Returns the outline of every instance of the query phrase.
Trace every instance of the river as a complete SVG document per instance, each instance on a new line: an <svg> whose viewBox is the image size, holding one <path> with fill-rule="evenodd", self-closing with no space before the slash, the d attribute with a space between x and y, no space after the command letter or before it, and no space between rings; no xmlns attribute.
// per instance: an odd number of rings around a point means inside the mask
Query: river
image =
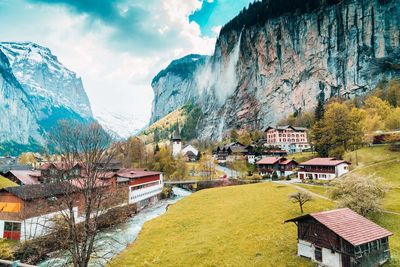
<svg viewBox="0 0 400 267"><path fill-rule="evenodd" d="M88 266L103 266L112 258L121 252L131 243L136 239L145 222L149 221L165 213L168 205L173 204L185 197L191 194L191 192L175 187L172 189L176 197L162 200L151 206L144 209L135 215L126 222L104 230L100 233L98 235L95 242L96 252L95 259L93 256ZM69 258L70 258L66 252L62 257L51 258L38 265L42 267L51 267L66 266Z"/></svg>

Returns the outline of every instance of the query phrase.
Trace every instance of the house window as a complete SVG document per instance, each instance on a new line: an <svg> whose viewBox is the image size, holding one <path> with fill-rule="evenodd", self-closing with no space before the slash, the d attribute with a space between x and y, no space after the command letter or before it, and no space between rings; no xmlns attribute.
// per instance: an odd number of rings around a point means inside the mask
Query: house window
<svg viewBox="0 0 400 267"><path fill-rule="evenodd" d="M318 247L315 247L315 260L319 262L322 262L322 249Z"/></svg>
<svg viewBox="0 0 400 267"><path fill-rule="evenodd" d="M20 240L21 224L22 223L14 222L5 222L4 225L4 229L3 238L9 239L12 240Z"/></svg>

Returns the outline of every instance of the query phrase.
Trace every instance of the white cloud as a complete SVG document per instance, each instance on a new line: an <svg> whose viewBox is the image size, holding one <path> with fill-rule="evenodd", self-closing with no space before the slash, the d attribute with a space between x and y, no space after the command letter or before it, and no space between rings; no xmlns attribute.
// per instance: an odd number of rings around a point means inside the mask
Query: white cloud
<svg viewBox="0 0 400 267"><path fill-rule="evenodd" d="M188 15L201 7L201 0L176 0L150 1L146 8L150 15L142 24L164 37L159 39L161 48L149 52L139 51L133 47L129 50L129 42L122 50L110 42L110 38L115 31L112 27L95 20L89 20L88 15L72 13L63 6L28 4L23 0L4 1L0 13L0 25L8 25L2 29L2 41L33 41L50 48L63 64L82 77L85 88L89 96L94 113L98 113L105 108L114 113L133 117L144 122L149 119L153 94L150 84L153 77L172 60L190 53L211 54L214 48L215 38L201 37L200 28L196 23L188 21Z"/></svg>

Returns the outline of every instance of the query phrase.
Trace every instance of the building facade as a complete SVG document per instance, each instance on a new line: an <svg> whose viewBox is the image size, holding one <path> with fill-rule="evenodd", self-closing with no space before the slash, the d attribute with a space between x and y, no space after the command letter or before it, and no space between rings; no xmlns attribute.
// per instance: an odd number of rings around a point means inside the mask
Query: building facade
<svg viewBox="0 0 400 267"><path fill-rule="evenodd" d="M388 238L392 233L351 210L346 208L304 215L284 222L294 222L297 226L298 250L297 255L310 259L315 262L320 266L331 267L373 267L380 266L390 259L389 241Z"/></svg>
<svg viewBox="0 0 400 267"><path fill-rule="evenodd" d="M298 175L298 179L302 180L305 179L330 180L336 178L340 176L349 172L349 162L342 160L337 160L333 158L315 158L308 161L304 162L299 165Z"/></svg>
<svg viewBox="0 0 400 267"><path fill-rule="evenodd" d="M310 149L310 146L308 142L307 129L302 127L294 127L289 125L287 126L278 126L276 127L270 126L265 129L265 146L275 146L290 153L295 153Z"/></svg>
<svg viewBox="0 0 400 267"><path fill-rule="evenodd" d="M84 175L79 178L75 178L62 182L48 182L56 179L46 179L44 183L17 186L0 189L0 238L4 238L16 240L29 240L45 234L51 226L52 220L63 213L68 212L62 210L62 203L72 199L74 207L73 210L77 223L83 221L84 204L84 200L81 189L85 190L84 186L86 177ZM155 202L160 199L163 187L163 180L162 173L132 169L121 169L116 172L107 171L109 172L100 173L96 181L95 190L103 190L104 195L108 197L104 203L105 208L109 209L116 206L131 204L135 205L136 210L140 210L147 205Z"/></svg>
<svg viewBox="0 0 400 267"><path fill-rule="evenodd" d="M276 172L278 176L282 176L286 177L294 173L295 169L297 168L298 164L294 159L289 159L282 157L267 157L260 160L256 163L259 174L263 176L268 174L271 175L275 172Z"/></svg>

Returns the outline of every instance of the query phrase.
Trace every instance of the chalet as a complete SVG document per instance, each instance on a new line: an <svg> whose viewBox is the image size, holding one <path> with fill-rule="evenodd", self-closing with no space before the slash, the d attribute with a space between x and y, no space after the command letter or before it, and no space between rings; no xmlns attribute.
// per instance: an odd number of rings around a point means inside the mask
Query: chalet
<svg viewBox="0 0 400 267"><path fill-rule="evenodd" d="M335 267L373 267L382 265L390 259L389 243L388 238L392 233L360 215L347 208L308 214L285 221L286 222L293 222L297 225L298 245L298 255L309 259L318 263L318 266Z"/></svg>
<svg viewBox="0 0 400 267"><path fill-rule="evenodd" d="M247 156L249 151L247 147L242 144L238 142L232 142L221 147L217 147L217 149L213 151L214 156L218 161L218 163L222 163L231 162L235 160L246 159Z"/></svg>
<svg viewBox="0 0 400 267"><path fill-rule="evenodd" d="M266 157L257 162L256 164L260 175L264 175L268 174L272 176L273 172L276 172L278 176L286 176L284 177L291 175L294 171L298 164L294 159L289 159L282 157Z"/></svg>
<svg viewBox="0 0 400 267"><path fill-rule="evenodd" d="M305 179L310 179L329 180L333 179L342 175L349 171L349 162L342 160L337 160L333 158L315 158L308 161L301 163L299 167L298 175L298 179L302 180Z"/></svg>
<svg viewBox="0 0 400 267"><path fill-rule="evenodd" d="M83 172L81 164L77 163L72 164L68 164L64 162L49 162L51 163L46 163L41 166L40 166L39 170L41 171L41 176L39 180L42 183L48 183L53 182L61 180L59 179L61 178L65 180L73 178L75 178L83 176Z"/></svg>
<svg viewBox="0 0 400 267"><path fill-rule="evenodd" d="M288 125L286 126L278 126L276 127L270 126L265 129L265 137L266 141L265 145L270 146L275 146L280 147L280 149L284 150L290 153L302 152L302 151L310 149L310 146L308 142L307 133L307 129L302 127L295 127Z"/></svg>
<svg viewBox="0 0 400 267"><path fill-rule="evenodd" d="M199 157L199 150L194 147L194 146L189 144L189 145L184 146L181 152L187 161L197 161Z"/></svg>

